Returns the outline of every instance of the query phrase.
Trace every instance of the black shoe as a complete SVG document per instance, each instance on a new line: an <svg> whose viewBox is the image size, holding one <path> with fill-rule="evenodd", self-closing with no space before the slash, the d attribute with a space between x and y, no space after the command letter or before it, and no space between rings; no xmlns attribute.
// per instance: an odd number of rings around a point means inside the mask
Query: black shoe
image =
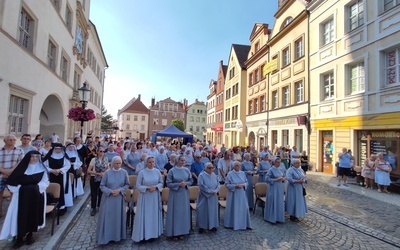
<svg viewBox="0 0 400 250"><path fill-rule="evenodd" d="M210 230L210 231L215 232L213 233L217 232L217 228L215 227Z"/></svg>
<svg viewBox="0 0 400 250"><path fill-rule="evenodd" d="M28 234L26 238L26 244L28 245L32 245L35 241L35 240L32 235L33 234Z"/></svg>
<svg viewBox="0 0 400 250"><path fill-rule="evenodd" d="M13 249L17 249L23 246L24 244L23 240L21 239L17 239L14 244L13 247Z"/></svg>
<svg viewBox="0 0 400 250"><path fill-rule="evenodd" d="M205 229L201 228L199 228L199 233L201 234L205 233Z"/></svg>
<svg viewBox="0 0 400 250"><path fill-rule="evenodd" d="M96 209L95 208L93 209L92 207L90 215L93 216L96 214Z"/></svg>

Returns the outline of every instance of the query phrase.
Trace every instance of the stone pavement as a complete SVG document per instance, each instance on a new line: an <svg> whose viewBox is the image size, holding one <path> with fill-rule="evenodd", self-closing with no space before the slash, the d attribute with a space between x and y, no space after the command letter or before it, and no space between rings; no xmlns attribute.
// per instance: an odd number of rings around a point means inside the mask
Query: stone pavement
<svg viewBox="0 0 400 250"><path fill-rule="evenodd" d="M46 229L37 233L38 242L26 249L143 249L279 249L400 249L399 215L400 217L400 198L398 194L385 194L379 193L374 190L365 190L358 186L352 185L348 188L337 188L334 176L311 172L308 175L309 183L307 187L307 200L309 207L309 214L299 223L288 221L283 224L272 225L262 219L261 208L257 208L256 213L251 215L253 230L241 231L234 231L220 227L216 233L198 234L196 226L194 233L188 236L183 240L175 242L163 236L151 243L133 243L128 233L128 239L116 243L112 243L105 246L98 246L95 241L96 217L90 217L90 201L84 197L80 198L81 209L76 205L69 218L63 218L64 224L55 227L58 234L50 238L49 222ZM0 249L9 248L12 244L5 241L0 243ZM77 215L72 218L74 211ZM90 191L86 190L86 197ZM224 209L220 209L223 216Z"/></svg>

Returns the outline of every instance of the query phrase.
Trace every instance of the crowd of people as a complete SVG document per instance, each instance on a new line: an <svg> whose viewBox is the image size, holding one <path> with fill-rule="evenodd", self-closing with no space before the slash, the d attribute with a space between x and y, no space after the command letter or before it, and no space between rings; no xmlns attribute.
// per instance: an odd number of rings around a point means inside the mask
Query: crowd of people
<svg viewBox="0 0 400 250"><path fill-rule="evenodd" d="M15 237L15 248L34 242L33 233L44 225L43 207L46 203L45 189L51 183L59 183L61 191L59 202L60 215L73 205L75 197L83 194L86 180L90 183L91 208L89 216L97 216L96 242L101 245L126 239L126 222L125 199L130 185L129 176L133 175L137 176L136 184L133 188L139 192L133 224L132 241L137 242L152 240L163 234L173 240L180 240L190 233L191 221L189 190L191 186L198 186L199 190L196 205L196 225L200 233L217 232L219 225L218 203L221 186L227 189L226 204L223 226L235 230L252 230L250 212L255 208L253 175L258 175L256 182L268 184L264 209L264 220L274 224L285 222L285 213L296 222L307 213L304 188L308 166L308 158L306 152L298 153L296 147L278 147L271 151L267 145L258 152L252 147L235 147L228 149L223 145L219 150L211 143L189 143L185 145L168 141L157 143L146 141L124 139L116 141L89 136L83 144L82 138L78 137L61 144L55 132L47 141L39 134L31 142L31 136L26 134L21 137L21 145L16 148L16 138L11 134L4 139L5 146L0 155L0 172L2 176L0 186L0 210L3 192L7 185L13 195L10 206L12 210L8 209L5 223L0 235L0 239ZM35 212L38 216L36 221L25 221L20 202L18 210L18 200L30 194L34 191L37 198L34 202L38 208ZM161 193L164 188L169 189L168 206L165 218L165 232L163 223ZM11 218L16 219L18 227L12 226Z"/></svg>

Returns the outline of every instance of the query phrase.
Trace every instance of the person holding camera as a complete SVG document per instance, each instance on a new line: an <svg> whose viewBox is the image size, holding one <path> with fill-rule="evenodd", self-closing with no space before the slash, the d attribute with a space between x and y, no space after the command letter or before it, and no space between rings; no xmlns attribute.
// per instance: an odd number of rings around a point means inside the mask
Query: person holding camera
<svg viewBox="0 0 400 250"><path fill-rule="evenodd" d="M344 187L349 187L347 183L347 179L350 174L350 171L352 167L351 161L352 159L351 153L350 155L348 151L346 148L343 148L341 153L338 154L339 162L339 166L337 170L338 182L337 186L340 187L342 182Z"/></svg>

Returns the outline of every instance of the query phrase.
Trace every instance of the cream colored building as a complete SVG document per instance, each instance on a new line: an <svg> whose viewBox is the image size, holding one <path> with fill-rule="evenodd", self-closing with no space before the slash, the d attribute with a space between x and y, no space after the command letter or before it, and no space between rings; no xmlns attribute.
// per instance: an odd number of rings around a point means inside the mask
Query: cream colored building
<svg viewBox="0 0 400 250"><path fill-rule="evenodd" d="M268 43L270 58L264 69L264 74L269 74L269 90L267 104L268 109L267 120L268 142L272 149L276 146L297 146L297 151L308 150L308 133L306 121L308 116L309 87L308 86L309 79L308 74L308 16L304 1L292 0L285 1L279 1L278 10L275 15L275 22Z"/></svg>
<svg viewBox="0 0 400 250"><path fill-rule="evenodd" d="M215 142L216 139L215 134L216 110L216 97L217 85L217 81L213 80L211 80L209 86L209 94L207 97L207 115L206 134L205 139L208 141Z"/></svg>
<svg viewBox="0 0 400 250"><path fill-rule="evenodd" d="M224 143L226 148L237 146L244 146L245 144L246 131L244 125L246 117L246 98L245 98L247 91L247 78L246 67L244 63L247 59L248 54L250 50L250 46L244 45L232 44L228 64L227 72L224 89L225 93L224 114Z"/></svg>
<svg viewBox="0 0 400 250"><path fill-rule="evenodd" d="M258 150L262 149L266 144L268 136L267 131L267 122L268 118L267 109L267 102L269 79L263 72L265 65L269 59L269 49L267 45L269 37L270 31L267 24L256 23L254 26L250 36L251 48L247 60L245 64L247 68L247 105L246 116L247 138L247 145L253 146Z"/></svg>
<svg viewBox="0 0 400 250"><path fill-rule="evenodd" d="M395 0L375 1L357 0L339 0L335 1L312 1L308 7L310 14L310 66L311 92L310 96L311 116L310 159L316 163L317 170L329 173L335 173L334 163L338 160L337 155L344 147L352 150L355 157L355 165L361 165L364 159L373 153L383 153L386 159L392 164L394 169L392 173L399 174L400 118L400 2Z"/></svg>
<svg viewBox="0 0 400 250"><path fill-rule="evenodd" d="M134 98L127 103L122 109L118 111L118 126L119 130L117 132L118 138L124 138L128 137L129 139L138 140L143 140L149 137L148 133L149 113L149 109L145 106L141 100L141 95L139 94L137 98Z"/></svg>
<svg viewBox="0 0 400 250"><path fill-rule="evenodd" d="M195 140L203 141L205 139L203 134L206 130L208 113L207 108L204 102L198 101L198 99L196 99L194 103L190 104L186 109L187 113L186 118L186 127L185 132L193 134Z"/></svg>
<svg viewBox="0 0 400 250"><path fill-rule="evenodd" d="M77 90L86 82L91 90L87 107L93 109L97 116L95 120L84 123L84 134L91 129L95 135L100 135L101 109L103 101L104 79L104 73L108 65L95 26L89 19L90 1L41 1L39 5L36 1L6 0L0 2L0 84L1 88L0 97L1 102L0 117L4 118L0 126L0 137L10 134L14 134L18 137L25 133L29 133L33 136L40 133L47 139L54 131L58 134L61 141L73 137L80 132L80 122L73 122L67 118L68 110L80 104Z"/></svg>

